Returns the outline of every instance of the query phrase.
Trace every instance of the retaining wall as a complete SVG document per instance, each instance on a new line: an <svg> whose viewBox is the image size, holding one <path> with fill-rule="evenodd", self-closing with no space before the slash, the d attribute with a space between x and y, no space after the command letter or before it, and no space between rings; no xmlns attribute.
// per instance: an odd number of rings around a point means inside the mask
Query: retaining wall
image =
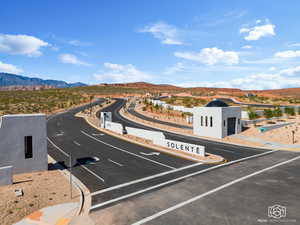
<svg viewBox="0 0 300 225"><path fill-rule="evenodd" d="M105 124L105 128L114 132L121 134L123 134L123 125L119 123L106 121Z"/></svg>
<svg viewBox="0 0 300 225"><path fill-rule="evenodd" d="M165 139L163 132L153 131L142 129L135 128L131 127L126 127L127 134L135 136L146 139L154 141L154 140L161 139Z"/></svg>

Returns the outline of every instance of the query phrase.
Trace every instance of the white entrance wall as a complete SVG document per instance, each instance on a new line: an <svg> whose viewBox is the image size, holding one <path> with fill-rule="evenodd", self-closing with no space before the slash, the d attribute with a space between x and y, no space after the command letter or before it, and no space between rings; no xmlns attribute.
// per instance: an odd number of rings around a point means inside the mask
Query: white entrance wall
<svg viewBox="0 0 300 225"><path fill-rule="evenodd" d="M19 114L15 115L7 115L0 117L0 167L12 166L13 174L47 170L48 169L47 148L47 141L46 118L45 114Z"/></svg>

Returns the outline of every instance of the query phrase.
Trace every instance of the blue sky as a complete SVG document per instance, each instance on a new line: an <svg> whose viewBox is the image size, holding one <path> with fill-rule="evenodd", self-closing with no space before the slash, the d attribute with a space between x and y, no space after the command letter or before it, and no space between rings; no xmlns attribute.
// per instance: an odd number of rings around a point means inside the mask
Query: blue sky
<svg viewBox="0 0 300 225"><path fill-rule="evenodd" d="M68 0L46 0L42 1L30 0L25 1L3 0L1 4L0 25L0 71L47 79L57 79L72 82L80 81L90 84L144 81L155 83L165 83L188 87L193 86L228 87L247 89L269 89L300 86L300 20L299 15L300 1L253 0L249 1L213 0L208 1L194 0L128 0L124 1Z"/></svg>

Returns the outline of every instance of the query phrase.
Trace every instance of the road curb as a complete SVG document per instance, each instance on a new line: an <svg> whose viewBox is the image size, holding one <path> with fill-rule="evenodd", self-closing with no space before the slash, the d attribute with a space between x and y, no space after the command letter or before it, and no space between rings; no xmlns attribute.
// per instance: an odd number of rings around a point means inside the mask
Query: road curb
<svg viewBox="0 0 300 225"><path fill-rule="evenodd" d="M281 147L276 148L268 147L253 146L245 145L229 142L224 142L216 140L212 140L201 136L200 138L205 140L218 142L219 143L229 144L231 145L244 147L253 148L257 148L267 150L275 150L296 152L300 151L300 149L299 147L291 148L285 148L285 149ZM129 120L145 126L149 126L149 124L138 121L135 121L131 118L125 115L123 111L122 113L121 110L119 111L120 115ZM170 131L164 128L157 128L171 133L174 133L180 135L185 135L185 134L172 131ZM192 137L199 138L198 136L192 135ZM130 114L135 117L137 116L132 115L129 111L128 113ZM138 117L137 117L139 119L144 121L146 121L142 119ZM139 113L138 111L137 113ZM155 123L154 121L153 123Z"/></svg>
<svg viewBox="0 0 300 225"><path fill-rule="evenodd" d="M224 162L224 158L222 156L222 160L202 160L187 156L183 155L180 155L167 150L168 149L161 148L158 146L154 146L142 143L131 139L117 134L106 129L102 128L96 126L87 119L89 118L79 115L77 116L85 119L85 120L89 125L102 132L120 139L134 144L138 145L158 151L163 152L170 155L177 157L182 158L189 160L196 161L194 162L199 162L207 164L215 164Z"/></svg>
<svg viewBox="0 0 300 225"><path fill-rule="evenodd" d="M80 198L80 206L77 211L76 214L76 216L87 216L89 213L91 205L91 194L89 190L77 177L72 174L72 185L81 193ZM48 162L57 164L55 166L67 179L70 177L70 173L66 168L61 165L49 155L48 156Z"/></svg>
<svg viewBox="0 0 300 225"><path fill-rule="evenodd" d="M223 142L219 140L212 140L201 136L201 137L193 135L190 136L201 139L208 141L211 141L216 142L222 144L226 144L233 145L238 147L242 147L255 148L266 150L273 150L274 148L267 147L253 146L238 144L230 142ZM149 124L138 121L134 121L132 118L128 117L120 110L119 112L121 116L125 117L124 118L136 123L149 127ZM177 132L171 131L165 128L157 128L157 129L168 132L173 133L179 135L187 136L186 134ZM138 117L137 118L139 119L144 121L144 120ZM136 117L129 112L127 113L129 113L133 116ZM281 150L283 149L279 149L277 150ZM155 124L154 121L153 123Z"/></svg>

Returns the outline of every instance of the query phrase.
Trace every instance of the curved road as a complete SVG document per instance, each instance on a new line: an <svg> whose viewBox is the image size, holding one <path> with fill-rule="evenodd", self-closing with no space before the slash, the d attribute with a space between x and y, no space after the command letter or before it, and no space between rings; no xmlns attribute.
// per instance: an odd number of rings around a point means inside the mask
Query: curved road
<svg viewBox="0 0 300 225"><path fill-rule="evenodd" d="M72 156L72 170L74 175L79 179L88 187L92 194L92 210L98 210L118 203L123 200L147 193L154 189L159 189L163 187L172 185L189 177L211 170L219 168L219 165L212 165L197 163L170 155L162 153L153 154L154 150L131 143L103 133L87 124L84 119L75 117L76 113L91 106L87 105L72 110L49 117L47 122L48 140L48 153L58 162L68 167L70 156ZM235 160L259 154L262 155L273 153L266 150L249 148L236 146L209 141L168 132L164 132L167 138L175 140L188 142L207 146L206 147L207 152L219 154L229 160ZM120 122L126 126L158 130L135 123L125 119L119 113L120 108L125 104L125 100L117 99L116 102L102 111L111 111L113 114L113 121ZM84 160L89 157L93 157L95 161L91 163ZM96 104L103 102L103 100L99 100Z"/></svg>
<svg viewBox="0 0 300 225"><path fill-rule="evenodd" d="M158 184L185 174L207 168L211 166L176 157L163 153L153 154L154 150L138 145L120 139L103 133L87 124L83 118L75 117L76 113L91 106L87 105L72 110L49 117L47 122L48 142L48 154L61 164L68 168L70 156L72 156L72 173L85 184L92 193L92 205L97 209L118 202L120 197L139 190L142 190L152 185ZM93 158L97 161L91 163L87 162L86 158ZM104 102L101 100L94 104Z"/></svg>
<svg viewBox="0 0 300 225"><path fill-rule="evenodd" d="M224 143L198 138L191 136L178 134L162 130L137 123L131 121L125 118L120 115L119 111L125 104L127 100L121 99L116 99L116 102L104 110L112 112L112 121L121 123L125 126L127 126L145 129L158 131L162 131L165 135L167 139L175 140L178 141L191 143L200 145L205 146L207 152L214 154L220 155L229 161L235 160L264 152L269 150L268 149L256 148L247 147ZM128 108L128 112L137 117L142 118L140 114L136 112L131 108Z"/></svg>

